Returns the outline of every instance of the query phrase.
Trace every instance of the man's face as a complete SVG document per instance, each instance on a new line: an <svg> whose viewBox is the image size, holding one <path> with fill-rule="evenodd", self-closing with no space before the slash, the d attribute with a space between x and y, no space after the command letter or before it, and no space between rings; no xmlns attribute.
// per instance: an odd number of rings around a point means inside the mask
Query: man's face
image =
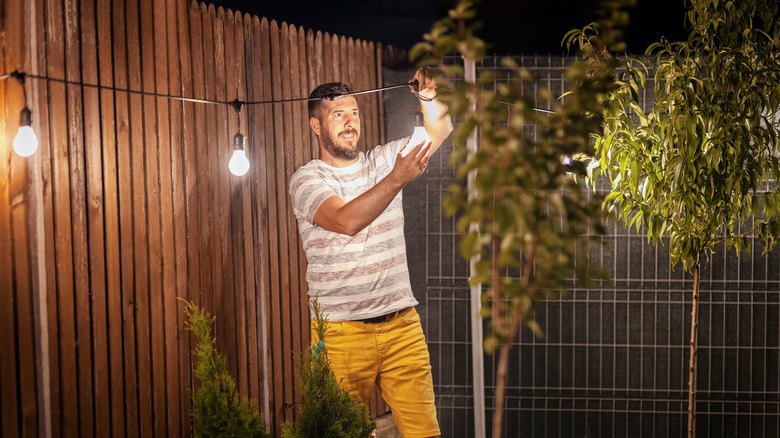
<svg viewBox="0 0 780 438"><path fill-rule="evenodd" d="M358 155L357 145L360 133L360 118L356 99L352 96L346 96L330 101L324 101L324 107L317 123L319 128L312 126L326 151L336 158L344 160L354 160Z"/></svg>

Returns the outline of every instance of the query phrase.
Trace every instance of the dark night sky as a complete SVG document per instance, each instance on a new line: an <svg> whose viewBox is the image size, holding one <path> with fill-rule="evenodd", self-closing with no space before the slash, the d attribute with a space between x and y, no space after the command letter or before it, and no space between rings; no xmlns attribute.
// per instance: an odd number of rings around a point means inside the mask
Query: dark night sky
<svg viewBox="0 0 780 438"><path fill-rule="evenodd" d="M421 40L424 33L455 4L457 0L342 0L335 2L304 0L204 0L228 8L317 30L388 44L407 49ZM597 18L594 12L600 0L482 0L477 4L478 20L484 24L478 35L491 46L490 53L504 54L563 53L560 43L567 30L582 27ZM637 0L637 5L629 11L631 22L625 35L630 51L640 54L651 43L663 36L673 40L685 39L684 18L685 0Z"/></svg>

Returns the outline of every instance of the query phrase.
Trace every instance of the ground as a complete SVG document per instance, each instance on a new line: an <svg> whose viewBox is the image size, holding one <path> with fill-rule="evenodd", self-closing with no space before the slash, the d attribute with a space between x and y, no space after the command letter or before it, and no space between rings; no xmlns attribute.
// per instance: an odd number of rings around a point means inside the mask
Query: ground
<svg viewBox="0 0 780 438"><path fill-rule="evenodd" d="M393 420L391 413L388 413L375 419L377 426L375 434L376 438L400 438L399 432Z"/></svg>

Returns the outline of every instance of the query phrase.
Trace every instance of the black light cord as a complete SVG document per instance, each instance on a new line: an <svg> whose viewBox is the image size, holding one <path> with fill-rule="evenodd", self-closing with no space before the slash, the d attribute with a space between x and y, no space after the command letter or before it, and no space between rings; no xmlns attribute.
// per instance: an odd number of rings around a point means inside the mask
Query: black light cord
<svg viewBox="0 0 780 438"><path fill-rule="evenodd" d="M32 74L15 71L0 76L0 81L10 78L16 78L23 87L26 102L26 88L24 84L26 77L35 79L104 90L123 92L145 96L166 98L185 102L228 105L240 112L243 105L256 105L280 103L306 102L317 100L333 100L326 98L298 98L274 100L248 101L242 101L238 99L227 101L192 98L167 94L156 93L87 83ZM437 96L427 97L420 94L418 80L413 80L406 83L376 88L344 94L334 97L354 96L390 90L409 86L413 87L413 92L421 101L428 102L435 100ZM553 111L537 108L531 108L537 112L554 113ZM511 106L515 106L508 102L501 102Z"/></svg>
<svg viewBox="0 0 780 438"><path fill-rule="evenodd" d="M18 79L23 86L24 84L24 78L30 78L40 80L103 90L107 90L152 97L161 97L186 102L212 104L220 104L232 106L238 111L245 105L254 105L282 103L304 102L318 100L323 100L323 98L298 98L274 100L248 101L242 101L238 99L231 101L192 98L167 94L155 93L103 85L85 83L80 81L74 81L41 75L23 73L15 70L14 72L0 76L0 81L13 77ZM416 95L422 100L428 101L433 100L419 95L418 82L416 80L406 83L370 89L366 90L343 94L337 97L346 96L353 96L389 90L403 87L412 86Z"/></svg>

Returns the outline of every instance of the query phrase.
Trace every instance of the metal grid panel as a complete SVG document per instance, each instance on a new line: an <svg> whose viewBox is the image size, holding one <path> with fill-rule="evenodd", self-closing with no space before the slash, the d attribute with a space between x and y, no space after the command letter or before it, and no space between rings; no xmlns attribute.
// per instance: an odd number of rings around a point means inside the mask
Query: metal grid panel
<svg viewBox="0 0 780 438"><path fill-rule="evenodd" d="M506 436L636 436L685 436L687 420L687 374L692 278L679 267L671 268L666 248L648 243L643 230L638 233L612 222L601 246L590 256L608 270L614 280L609 286L590 290L573 289L567 298L542 304L536 316L547 337L539 339L523 329L517 347L512 350L506 404L505 424ZM738 258L721 245L702 274L697 430L701 436L780 436L780 251L761 256L760 244L753 242L753 255ZM469 292L467 263L460 258L454 219L443 216L440 206L449 185L457 182L448 164L449 152L446 145L430 164L423 189L406 204L424 205L425 237L425 295L421 302L423 321L430 349L442 436L473 437ZM515 59L538 78L525 92L535 95L542 88L558 93L564 92L563 71L569 58L532 56ZM493 405L495 363L493 356L485 356L487 406ZM478 69L498 69L498 59L488 58ZM536 136L536 127L528 126L527 135Z"/></svg>

